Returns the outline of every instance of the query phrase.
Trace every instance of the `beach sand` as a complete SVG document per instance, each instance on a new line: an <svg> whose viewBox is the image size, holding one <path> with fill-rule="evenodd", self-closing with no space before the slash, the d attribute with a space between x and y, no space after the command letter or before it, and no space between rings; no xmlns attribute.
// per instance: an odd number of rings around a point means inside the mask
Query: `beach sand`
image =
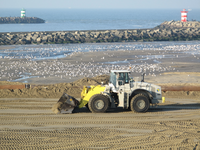
<svg viewBox="0 0 200 150"><path fill-rule="evenodd" d="M200 100L167 98L165 104L150 108L148 112L144 113L135 113L120 108L108 110L106 113L99 113L97 114L89 112L87 108L82 108L71 114L54 114L51 110L52 105L54 105L58 99L30 98L5 98L0 100L0 115L1 119L0 126L0 139L1 143L0 148L2 149L114 149L154 149L158 150L163 149L200 149L199 145L200 141L200 122L199 118L200 114Z"/></svg>
<svg viewBox="0 0 200 150"><path fill-rule="evenodd" d="M0 90L0 115L1 119L0 126L0 140L1 142L0 149L158 149L200 149L200 122L199 118L200 114L200 91L163 92L162 94L166 97L166 103L151 107L147 113L135 113L121 108L111 109L104 113L97 114L89 112L87 108L77 109L74 114L54 114L51 110L52 106L56 103L61 95L65 92L79 99L81 90L84 85L93 85L100 84L102 80L104 83L108 82L108 75L103 75L91 78L89 77L79 76L69 79L69 77L62 78L53 76L42 78L41 74L39 78L31 78L25 80L34 87L30 89L12 90ZM200 69L198 56L187 55L178 53L173 53L174 57L164 57L156 59L142 60L136 57L149 54L145 50L143 51L134 51L134 53L127 51L116 51L77 53L67 58L57 59L56 63L61 62L65 64L69 63L74 65L82 63L86 64L91 63L98 66L105 65L105 62L124 61L128 60L140 65L145 62L148 64L158 64L162 69L152 72L148 70L144 81L160 85L195 85L200 86ZM37 61L39 68L44 63L49 66L56 62L49 59L48 61ZM0 82L0 85L13 84L25 84L20 82L7 82L8 77L5 77L5 80ZM133 77L137 76L141 77L141 72L135 72L131 74ZM147 51L153 55L158 55L159 51ZM0 63L4 62L9 64L10 59L3 59ZM22 60L11 60L14 61L24 61ZM129 64L125 66L129 69ZM64 74L62 71L59 76ZM163 51L160 51L164 56Z"/></svg>

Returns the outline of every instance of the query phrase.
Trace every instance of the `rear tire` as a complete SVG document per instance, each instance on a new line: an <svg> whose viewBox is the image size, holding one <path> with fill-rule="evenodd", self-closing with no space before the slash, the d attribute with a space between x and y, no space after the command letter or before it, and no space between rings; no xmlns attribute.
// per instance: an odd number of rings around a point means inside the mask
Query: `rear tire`
<svg viewBox="0 0 200 150"><path fill-rule="evenodd" d="M140 94L135 95L131 100L130 107L132 111L137 112L145 112L149 109L150 105L149 99L144 95L140 93Z"/></svg>
<svg viewBox="0 0 200 150"><path fill-rule="evenodd" d="M97 95L93 95L90 99L88 103L89 110L92 112L97 113L102 113L106 111L108 109L109 103L108 97L104 96L106 95L99 94L95 94Z"/></svg>

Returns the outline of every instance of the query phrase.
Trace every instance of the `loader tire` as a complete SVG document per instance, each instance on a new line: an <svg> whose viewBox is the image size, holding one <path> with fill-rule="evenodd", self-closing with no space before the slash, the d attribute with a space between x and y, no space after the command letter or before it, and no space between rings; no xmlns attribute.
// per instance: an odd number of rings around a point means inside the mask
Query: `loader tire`
<svg viewBox="0 0 200 150"><path fill-rule="evenodd" d="M140 93L140 94L135 95L131 100L130 107L132 111L137 112L145 112L149 109L150 105L149 99L144 95Z"/></svg>
<svg viewBox="0 0 200 150"><path fill-rule="evenodd" d="M109 104L109 101L107 97L101 94L95 94L97 95L93 95L90 99L88 103L89 110L94 113L101 113L105 112L108 108Z"/></svg>

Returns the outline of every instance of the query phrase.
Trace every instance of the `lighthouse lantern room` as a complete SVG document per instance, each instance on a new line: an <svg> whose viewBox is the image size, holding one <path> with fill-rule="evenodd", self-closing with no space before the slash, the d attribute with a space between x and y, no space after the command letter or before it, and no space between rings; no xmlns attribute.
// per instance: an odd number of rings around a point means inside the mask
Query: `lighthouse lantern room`
<svg viewBox="0 0 200 150"><path fill-rule="evenodd" d="M25 17L25 12L26 14L25 9L22 8L21 13L21 18Z"/></svg>
<svg viewBox="0 0 200 150"><path fill-rule="evenodd" d="M185 10L187 9L183 9L183 11L181 11L181 21L183 22L187 22L187 15L188 11Z"/></svg>

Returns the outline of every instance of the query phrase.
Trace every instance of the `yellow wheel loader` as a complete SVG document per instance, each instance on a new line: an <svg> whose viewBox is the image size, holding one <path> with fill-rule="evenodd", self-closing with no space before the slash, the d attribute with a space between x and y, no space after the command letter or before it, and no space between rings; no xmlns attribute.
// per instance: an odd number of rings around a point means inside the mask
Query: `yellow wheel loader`
<svg viewBox="0 0 200 150"><path fill-rule="evenodd" d="M81 99L80 101L64 93L54 108L54 113L72 113L75 107L80 108L84 107L84 106L88 107L91 112L96 113L101 113L106 112L108 108L122 107L125 109L130 109L135 112L146 112L149 108L151 104L164 103L165 99L162 95L161 91L161 87L153 84L144 82L144 73L142 80L138 81L138 77L134 79L129 77L130 73L128 70L110 70L110 77L109 84L105 85L89 86L84 86L81 95Z"/></svg>

